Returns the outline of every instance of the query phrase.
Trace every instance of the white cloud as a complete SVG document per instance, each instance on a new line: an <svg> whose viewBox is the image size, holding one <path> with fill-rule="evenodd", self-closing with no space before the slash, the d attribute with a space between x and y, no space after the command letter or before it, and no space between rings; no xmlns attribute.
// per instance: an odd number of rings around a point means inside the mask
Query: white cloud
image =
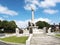
<svg viewBox="0 0 60 45"><path fill-rule="evenodd" d="M23 21L15 21L18 27L22 28L26 28L28 25L28 21L30 20L27 20Z"/></svg>
<svg viewBox="0 0 60 45"><path fill-rule="evenodd" d="M11 10L4 6L0 5L0 14L4 14L11 15L12 16L17 15L19 14L15 11Z"/></svg>
<svg viewBox="0 0 60 45"><path fill-rule="evenodd" d="M0 19L0 20L4 20L1 16Z"/></svg>
<svg viewBox="0 0 60 45"><path fill-rule="evenodd" d="M24 21L15 21L18 26L18 27L22 28L26 28L28 26L28 22L32 20L26 20ZM37 18L39 19L35 19L35 23L38 21L45 21L49 23L50 24L51 24L51 20L47 18Z"/></svg>
<svg viewBox="0 0 60 45"><path fill-rule="evenodd" d="M39 6L45 8L47 8L56 6L56 3L52 0L43 0L45 1L41 1Z"/></svg>
<svg viewBox="0 0 60 45"><path fill-rule="evenodd" d="M29 10L31 9L27 7L30 7L30 4L32 4L34 9L37 10L35 9L39 7L47 8L54 7L58 4L56 3L60 3L60 0L46 0L42 1L36 0L25 0L25 4L27 4L23 7L26 9L30 9ZM33 6L33 4L34 4L34 5ZM36 8L35 8L35 7L36 7Z"/></svg>
<svg viewBox="0 0 60 45"><path fill-rule="evenodd" d="M28 3L31 4L29 3L34 4L38 5L39 4L39 0L25 0L25 3Z"/></svg>
<svg viewBox="0 0 60 45"><path fill-rule="evenodd" d="M32 6L35 11L37 8L34 4L33 4L28 4L24 7L26 11L27 10L31 10Z"/></svg>
<svg viewBox="0 0 60 45"><path fill-rule="evenodd" d="M31 9L32 6L34 10L39 9L37 7L38 3L39 5L38 0L25 0L26 6L25 4L24 9L28 10L32 10Z"/></svg>
<svg viewBox="0 0 60 45"><path fill-rule="evenodd" d="M46 9L45 8L44 13L52 14L56 14L54 13L60 12L58 10Z"/></svg>
<svg viewBox="0 0 60 45"><path fill-rule="evenodd" d="M52 21L50 19L46 18L39 18L34 20L36 21L34 22L40 21L44 21L50 23Z"/></svg>
<svg viewBox="0 0 60 45"><path fill-rule="evenodd" d="M60 0L43 0L45 1L41 1L39 6L45 8L54 7L58 4L56 3L60 3Z"/></svg>

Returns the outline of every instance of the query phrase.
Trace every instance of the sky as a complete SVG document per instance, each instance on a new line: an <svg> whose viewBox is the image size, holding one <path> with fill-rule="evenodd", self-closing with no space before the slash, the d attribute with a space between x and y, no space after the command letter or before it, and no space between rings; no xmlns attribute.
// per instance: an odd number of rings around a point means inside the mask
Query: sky
<svg viewBox="0 0 60 45"><path fill-rule="evenodd" d="M32 20L31 19L31 15L32 11L31 10L31 6L34 10L34 15L35 21L34 19L35 22L40 21L45 21L49 23L50 24L54 24L52 23L58 24L60 21L60 0L0 0L0 20L8 20L9 21L14 20L18 26L18 27L23 28L27 27L28 25L28 21Z"/></svg>

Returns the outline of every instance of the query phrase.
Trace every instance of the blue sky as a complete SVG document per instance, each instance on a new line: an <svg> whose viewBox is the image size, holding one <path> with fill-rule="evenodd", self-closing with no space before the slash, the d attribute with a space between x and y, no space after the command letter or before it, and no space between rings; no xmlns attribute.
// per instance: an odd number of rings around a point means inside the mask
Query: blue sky
<svg viewBox="0 0 60 45"><path fill-rule="evenodd" d="M35 11L35 22L40 21L38 20L45 21L51 24L56 23L57 25L60 21L60 0L0 0L0 20L15 20L17 25L20 27L26 27L27 26L27 22L30 20L31 20L31 8L32 6ZM25 26L22 26L23 25Z"/></svg>

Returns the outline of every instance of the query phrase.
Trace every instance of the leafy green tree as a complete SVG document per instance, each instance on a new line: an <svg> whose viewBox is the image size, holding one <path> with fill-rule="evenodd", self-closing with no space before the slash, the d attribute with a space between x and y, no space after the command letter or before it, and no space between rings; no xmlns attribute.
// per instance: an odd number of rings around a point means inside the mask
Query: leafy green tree
<svg viewBox="0 0 60 45"><path fill-rule="evenodd" d="M59 24L59 30L60 28L60 22Z"/></svg>
<svg viewBox="0 0 60 45"><path fill-rule="evenodd" d="M2 26L4 29L5 31L7 29L8 25L8 21L7 20L3 20L2 22Z"/></svg>
<svg viewBox="0 0 60 45"><path fill-rule="evenodd" d="M0 29L2 29L2 21L0 19Z"/></svg>
<svg viewBox="0 0 60 45"><path fill-rule="evenodd" d="M7 32L15 32L15 30L17 26L15 22L14 21L10 21L9 23L8 21L8 25L6 31Z"/></svg>
<svg viewBox="0 0 60 45"><path fill-rule="evenodd" d="M43 22L45 25L45 27L50 27L50 24L44 21Z"/></svg>
<svg viewBox="0 0 60 45"><path fill-rule="evenodd" d="M49 27L51 25L44 21L38 21L37 23L36 21L36 26L37 24L38 28Z"/></svg>
<svg viewBox="0 0 60 45"><path fill-rule="evenodd" d="M8 25L9 25L9 29L14 30L15 30L15 29L17 26L15 22L14 21L10 21Z"/></svg>
<svg viewBox="0 0 60 45"><path fill-rule="evenodd" d="M7 33L11 32L15 32L15 30L17 26L15 22L13 21L9 21L5 20L1 21L0 19L0 29L2 29L3 27L4 31L5 32L9 32Z"/></svg>

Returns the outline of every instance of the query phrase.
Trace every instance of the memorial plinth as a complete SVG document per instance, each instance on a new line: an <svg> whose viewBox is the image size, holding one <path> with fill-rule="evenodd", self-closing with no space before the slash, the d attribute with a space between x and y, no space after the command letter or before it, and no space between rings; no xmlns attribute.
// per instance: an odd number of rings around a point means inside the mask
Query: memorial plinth
<svg viewBox="0 0 60 45"><path fill-rule="evenodd" d="M38 34L39 33L38 26L35 26L31 29L33 29L33 34Z"/></svg>
<svg viewBox="0 0 60 45"><path fill-rule="evenodd" d="M31 32L32 29L32 33L35 34L39 33L38 26L31 26L29 27Z"/></svg>
<svg viewBox="0 0 60 45"><path fill-rule="evenodd" d="M31 33L35 34L39 33L38 26L37 27L35 23L34 25L34 10L35 9L31 8L32 12L32 18L30 24L31 22L31 26L29 26L29 29Z"/></svg>

